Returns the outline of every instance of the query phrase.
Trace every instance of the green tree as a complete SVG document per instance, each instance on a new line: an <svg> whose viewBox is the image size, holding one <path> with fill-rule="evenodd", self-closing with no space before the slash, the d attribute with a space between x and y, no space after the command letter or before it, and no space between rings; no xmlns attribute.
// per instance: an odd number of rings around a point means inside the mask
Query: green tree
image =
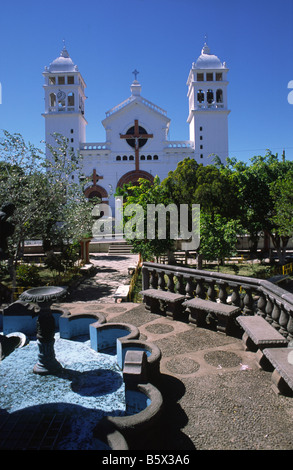
<svg viewBox="0 0 293 470"><path fill-rule="evenodd" d="M168 192L169 198L179 206L179 204L188 204L190 209L193 204L200 204L200 245L198 249L198 267L201 268L203 258L210 260L215 259L223 258L230 255L235 249L237 240L235 230L241 228L238 218L237 195L237 186L230 172L216 159L215 164L206 166L200 165L193 159L185 159L178 164L175 171L169 173L167 178L162 183ZM222 242L222 250L219 248ZM190 226L193 221L189 220ZM189 213L191 218L191 210Z"/></svg>
<svg viewBox="0 0 293 470"><path fill-rule="evenodd" d="M270 185L270 192L273 202L273 207L271 221L274 227L275 237L280 237L280 241L279 244L286 247L288 241L293 235L293 170L291 170L283 178L279 178ZM284 252L283 259L284 261L285 254Z"/></svg>
<svg viewBox="0 0 293 470"><path fill-rule="evenodd" d="M166 210L166 220L159 220L158 212L154 212L154 218L151 217L150 208L154 206L161 209L164 214L164 209L172 202L168 196L168 192L162 186L158 177L156 177L153 184L146 180L140 179L137 186L130 183L117 191L116 195L123 196L123 211L124 233L129 243L133 244L133 252L139 253L144 261L151 260L165 254L169 255L169 261L172 257L171 255L174 248L174 240L170 236L170 213ZM160 224L162 222L161 227L166 228L166 233L160 234ZM154 228L152 235L148 230L150 226Z"/></svg>
<svg viewBox="0 0 293 470"><path fill-rule="evenodd" d="M194 159L186 158L177 164L176 170L169 172L167 177L161 182L162 186L168 195L168 198L178 206L181 204L188 204L190 208L191 205L196 203L194 193L196 189L197 185L197 175L198 169L203 165L199 165Z"/></svg>
<svg viewBox="0 0 293 470"><path fill-rule="evenodd" d="M229 257L236 254L237 235L241 232L242 228L238 220L232 219L228 219L218 214L213 214L213 215L202 212L200 220L201 225L200 236L200 253L203 258L209 261L218 260L218 265L223 263L225 257Z"/></svg>
<svg viewBox="0 0 293 470"><path fill-rule="evenodd" d="M278 254L280 263L283 264L288 239L281 239L278 228L278 222L276 218L272 221L275 203L271 189L272 185L277 181L281 181L286 177L287 173L293 169L293 162L283 160L279 161L278 155L273 155L269 150L265 156L255 156L248 163L238 162L234 159L228 160L228 166L232 176L237 186L237 190L238 216L243 226L248 232L253 243L253 249L255 251L261 231L269 235Z"/></svg>
<svg viewBox="0 0 293 470"><path fill-rule="evenodd" d="M26 143L21 135L3 131L4 136L0 142L0 206L5 202L12 202L16 208L14 215L15 231L10 240L10 263L14 262L16 268L17 260L22 256L25 239L38 238L43 240L45 251L57 245L62 246L76 241L91 230L92 222L92 205L85 198L81 184L72 181L72 172L78 174L80 167L80 160L73 154L69 150L67 139L56 133L55 138L56 146L48 146L51 153L51 158L47 159L43 152L31 145Z"/></svg>

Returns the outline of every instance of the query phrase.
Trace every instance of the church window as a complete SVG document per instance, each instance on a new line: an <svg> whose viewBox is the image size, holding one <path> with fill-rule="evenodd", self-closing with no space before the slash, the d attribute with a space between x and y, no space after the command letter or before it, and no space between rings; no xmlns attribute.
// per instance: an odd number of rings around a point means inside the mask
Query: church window
<svg viewBox="0 0 293 470"><path fill-rule="evenodd" d="M154 155L153 159L156 160L158 160L158 155Z"/></svg>
<svg viewBox="0 0 293 470"><path fill-rule="evenodd" d="M209 89L207 93L207 101L210 105L214 100L214 95L213 90Z"/></svg>
<svg viewBox="0 0 293 470"><path fill-rule="evenodd" d="M197 73L197 81L204 81L204 74L202 73Z"/></svg>
<svg viewBox="0 0 293 470"><path fill-rule="evenodd" d="M50 96L50 105L51 107L55 107L56 105L56 97L55 93L51 93Z"/></svg>
<svg viewBox="0 0 293 470"><path fill-rule="evenodd" d="M125 154L123 157L123 161L126 161L127 160L127 156Z"/></svg>
<svg viewBox="0 0 293 470"><path fill-rule="evenodd" d="M72 129L69 131L72 133L74 133L74 130Z"/></svg>
<svg viewBox="0 0 293 470"><path fill-rule="evenodd" d="M140 160L145 160L145 155L141 155L140 158Z"/></svg>
<svg viewBox="0 0 293 470"><path fill-rule="evenodd" d="M68 106L74 107L74 93L70 92L68 95Z"/></svg>
<svg viewBox="0 0 293 470"><path fill-rule="evenodd" d="M148 139L146 138L139 138L138 140L138 144L139 148L143 147L146 143ZM126 139L127 144L134 148L135 148L136 142L137 141L133 138L134 139ZM127 130L126 134L131 135L133 135L135 132L135 127L133 126ZM143 127L139 126L138 125L139 130L139 134L147 134L147 132Z"/></svg>
<svg viewBox="0 0 293 470"><path fill-rule="evenodd" d="M121 161L121 156L116 156L116 161Z"/></svg>
<svg viewBox="0 0 293 470"><path fill-rule="evenodd" d="M223 93L221 89L218 89L216 92L216 99L217 103L223 103Z"/></svg>
<svg viewBox="0 0 293 470"><path fill-rule="evenodd" d="M74 84L74 76L68 76L67 81L68 84Z"/></svg>
<svg viewBox="0 0 293 470"><path fill-rule="evenodd" d="M64 85L65 83L65 77L63 76L59 76L58 79L58 84L60 85Z"/></svg>
<svg viewBox="0 0 293 470"><path fill-rule="evenodd" d="M147 160L152 160L152 156L150 155L148 155L147 158Z"/></svg>
<svg viewBox="0 0 293 470"><path fill-rule="evenodd" d="M132 155L130 155L129 160L132 161L134 160L134 156Z"/></svg>
<svg viewBox="0 0 293 470"><path fill-rule="evenodd" d="M201 125L199 129L201 132L203 129L203 127Z"/></svg>
<svg viewBox="0 0 293 470"><path fill-rule="evenodd" d="M65 100L60 100L59 102L58 100L58 105L59 111L64 111L65 107Z"/></svg>
<svg viewBox="0 0 293 470"><path fill-rule="evenodd" d="M56 83L56 78L54 76L50 76L52 77L49 77L49 84L51 85L55 85Z"/></svg>
<svg viewBox="0 0 293 470"><path fill-rule="evenodd" d="M201 153L200 158L203 158L203 154L202 155Z"/></svg>
<svg viewBox="0 0 293 470"><path fill-rule="evenodd" d="M218 73L220 72L216 73L216 81L222 81L222 73Z"/></svg>
<svg viewBox="0 0 293 470"><path fill-rule="evenodd" d="M75 139L71 138L71 142L74 142L74 140Z"/></svg>
<svg viewBox="0 0 293 470"><path fill-rule="evenodd" d="M206 76L206 80L209 81L213 81L213 73L207 73Z"/></svg>
<svg viewBox="0 0 293 470"><path fill-rule="evenodd" d="M200 139L201 140L203 140L203 136L201 134Z"/></svg>
<svg viewBox="0 0 293 470"><path fill-rule="evenodd" d="M200 149L203 149L203 145L200 145Z"/></svg>
<svg viewBox="0 0 293 470"><path fill-rule="evenodd" d="M198 90L197 97L198 102L201 103L204 101L204 94L203 90L199 89L201 90Z"/></svg>

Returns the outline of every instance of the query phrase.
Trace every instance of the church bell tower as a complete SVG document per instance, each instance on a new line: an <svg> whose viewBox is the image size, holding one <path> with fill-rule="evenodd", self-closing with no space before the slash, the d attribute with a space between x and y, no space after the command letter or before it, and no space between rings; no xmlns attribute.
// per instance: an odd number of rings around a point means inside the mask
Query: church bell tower
<svg viewBox="0 0 293 470"><path fill-rule="evenodd" d="M78 154L80 148L80 144L86 142L86 120L84 114L84 105L86 97L84 92L86 85L77 67L73 62L65 46L64 46L59 57L54 60L43 72L44 79L45 103L45 111L43 115L45 119L45 137L46 143L56 146L55 140L52 134L57 133L62 135L68 139L68 144L69 150Z"/></svg>
<svg viewBox="0 0 293 470"><path fill-rule="evenodd" d="M229 112L227 102L227 87L228 83L227 78L228 69L225 63L221 63L218 57L210 53L210 49L205 42L200 56L192 65L187 82L188 89L189 111L188 121L189 125L190 140L194 142L195 154L195 158L198 163L207 164L211 164L214 155L219 156L223 162L228 156L228 118Z"/></svg>

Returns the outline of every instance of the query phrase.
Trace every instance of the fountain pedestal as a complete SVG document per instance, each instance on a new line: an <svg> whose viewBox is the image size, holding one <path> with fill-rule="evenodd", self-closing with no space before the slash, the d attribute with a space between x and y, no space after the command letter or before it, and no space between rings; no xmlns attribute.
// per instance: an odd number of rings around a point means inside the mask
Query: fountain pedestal
<svg viewBox="0 0 293 470"><path fill-rule="evenodd" d="M56 360L54 347L55 339L55 322L51 310L51 305L62 298L66 294L66 290L64 288L51 286L46 286L42 287L29 289L21 294L21 299L30 302L34 302L38 304L40 308L37 321L37 342L39 350L38 356L38 360L33 369L33 372L40 375L45 375L54 374L61 370L62 368L61 364Z"/></svg>

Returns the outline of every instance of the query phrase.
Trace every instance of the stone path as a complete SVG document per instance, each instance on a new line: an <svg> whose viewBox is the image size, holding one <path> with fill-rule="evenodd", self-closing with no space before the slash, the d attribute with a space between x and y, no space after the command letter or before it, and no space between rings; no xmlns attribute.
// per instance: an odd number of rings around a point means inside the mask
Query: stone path
<svg viewBox="0 0 293 470"><path fill-rule="evenodd" d="M102 302L104 303L115 302L114 294L120 285L129 284L131 278L128 273L128 268L137 266L138 260L138 255L127 255L115 256L102 253L90 258L90 262L94 265L94 274L85 279L70 295L70 302L82 301L85 302Z"/></svg>

